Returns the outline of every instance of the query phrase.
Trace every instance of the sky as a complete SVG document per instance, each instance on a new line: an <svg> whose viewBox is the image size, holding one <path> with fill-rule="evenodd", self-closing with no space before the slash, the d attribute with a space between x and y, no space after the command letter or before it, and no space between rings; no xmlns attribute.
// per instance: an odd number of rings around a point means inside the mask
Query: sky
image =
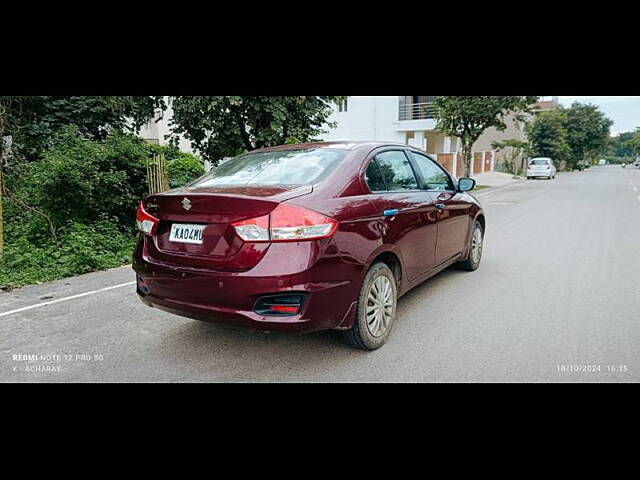
<svg viewBox="0 0 640 480"><path fill-rule="evenodd" d="M584 97L560 96L560 103L564 106L569 106L576 101L582 103L589 103L597 105L614 124L611 128L612 135L630 131L635 131L636 127L640 127L640 96L582 96Z"/></svg>

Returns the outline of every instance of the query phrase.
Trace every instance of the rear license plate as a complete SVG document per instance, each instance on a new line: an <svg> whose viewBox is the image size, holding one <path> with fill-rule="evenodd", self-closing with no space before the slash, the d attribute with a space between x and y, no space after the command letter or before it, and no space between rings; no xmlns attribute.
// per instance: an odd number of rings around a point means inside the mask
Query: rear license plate
<svg viewBox="0 0 640 480"><path fill-rule="evenodd" d="M196 244L201 245L203 242L203 232L205 228L205 225L182 224L173 224L171 228L170 237L170 242Z"/></svg>

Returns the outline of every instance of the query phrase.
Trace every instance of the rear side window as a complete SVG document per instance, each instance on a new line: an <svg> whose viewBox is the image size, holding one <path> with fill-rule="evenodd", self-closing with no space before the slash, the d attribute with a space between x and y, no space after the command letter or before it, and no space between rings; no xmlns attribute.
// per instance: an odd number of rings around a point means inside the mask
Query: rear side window
<svg viewBox="0 0 640 480"><path fill-rule="evenodd" d="M439 191L452 190L453 188L450 177L446 174L444 170L429 158L423 155L410 151L410 153L424 181L425 187L428 190Z"/></svg>
<svg viewBox="0 0 640 480"><path fill-rule="evenodd" d="M382 176L386 182L388 191L418 190L418 183L410 163L405 154L401 151L388 151L376 155L375 160L378 165Z"/></svg>
<svg viewBox="0 0 640 480"><path fill-rule="evenodd" d="M369 165L365 173L365 178L366 182L370 189L373 193L384 192L388 190L385 181L383 177L379 166L375 158Z"/></svg>
<svg viewBox="0 0 640 480"><path fill-rule="evenodd" d="M278 151L246 154L231 159L215 168L190 186L196 187L227 186L273 186L282 185L287 186L310 185L319 181L333 171L347 154L348 150L328 149L311 149L306 150Z"/></svg>

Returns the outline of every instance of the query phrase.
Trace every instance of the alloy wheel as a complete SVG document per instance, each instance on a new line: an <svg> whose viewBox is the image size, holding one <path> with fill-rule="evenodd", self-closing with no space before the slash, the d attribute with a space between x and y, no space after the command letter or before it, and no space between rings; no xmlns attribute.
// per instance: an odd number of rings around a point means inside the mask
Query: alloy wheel
<svg viewBox="0 0 640 480"><path fill-rule="evenodd" d="M386 332L390 325L393 313L394 303L392 282L386 276L380 275L372 283L368 294L366 308L366 316L367 326L369 331L373 337L378 338L382 337Z"/></svg>
<svg viewBox="0 0 640 480"><path fill-rule="evenodd" d="M472 239L471 253L473 261L476 265L480 262L482 256L483 246L483 237L481 229L477 227L474 232Z"/></svg>

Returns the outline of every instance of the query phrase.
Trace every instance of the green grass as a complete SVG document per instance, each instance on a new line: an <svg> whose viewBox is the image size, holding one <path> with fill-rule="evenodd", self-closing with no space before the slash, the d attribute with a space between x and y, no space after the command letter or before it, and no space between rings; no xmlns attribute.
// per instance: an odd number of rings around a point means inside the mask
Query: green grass
<svg viewBox="0 0 640 480"><path fill-rule="evenodd" d="M7 236L4 255L0 259L0 289L6 290L27 285L45 282L105 269L117 267L131 262L133 252L137 237L131 234L124 234L111 224L100 222L93 225L70 224L61 232L57 243L52 240L32 239L27 235Z"/></svg>

